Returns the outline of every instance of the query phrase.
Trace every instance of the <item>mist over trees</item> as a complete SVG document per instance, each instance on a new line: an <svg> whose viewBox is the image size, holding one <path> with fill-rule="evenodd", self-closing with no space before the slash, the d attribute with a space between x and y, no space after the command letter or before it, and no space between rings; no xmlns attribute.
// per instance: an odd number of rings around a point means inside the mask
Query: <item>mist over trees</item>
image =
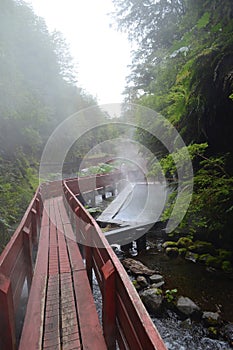
<svg viewBox="0 0 233 350"><path fill-rule="evenodd" d="M42 150L50 134L57 125L71 114L81 109L97 103L94 99L78 87L76 71L66 43L61 34L57 32L49 33L44 20L34 14L31 8L21 0L1 0L0 5L0 215L1 249L9 237L9 232L22 214L29 202L38 182L38 176L37 172Z"/></svg>
<svg viewBox="0 0 233 350"><path fill-rule="evenodd" d="M196 238L209 240L226 247L233 247L233 236L232 232L233 222L233 147L232 143L233 123L233 5L231 0L147 0L140 1L133 0L113 0L115 11L113 15L116 20L119 29L128 33L129 39L138 44L133 53L133 61L125 92L125 98L127 102L133 102L155 110L167 118L177 129L188 146L193 161L194 171L194 190L193 199L187 214L174 234L185 235ZM138 132L137 137L139 141L150 149L160 158L165 176L174 178L174 189L177 175L171 156L158 146L157 140L143 130L143 116L139 117L139 123L142 127ZM169 218L175 198L174 191L171 204L164 214L164 219ZM150 175L158 176L158 170L152 161ZM156 123L151 126L151 130L156 127Z"/></svg>

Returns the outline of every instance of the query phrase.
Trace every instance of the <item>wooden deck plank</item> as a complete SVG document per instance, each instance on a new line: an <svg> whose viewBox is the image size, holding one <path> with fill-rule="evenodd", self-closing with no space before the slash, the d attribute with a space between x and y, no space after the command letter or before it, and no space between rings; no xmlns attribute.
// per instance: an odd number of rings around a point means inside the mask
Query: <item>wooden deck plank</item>
<svg viewBox="0 0 233 350"><path fill-rule="evenodd" d="M81 347L80 336L79 332L78 321L76 311L75 301L73 289L73 284L72 277L71 273L65 273L61 275L61 313L62 325L61 324L62 331L62 343L63 349L67 348L68 349L71 345L78 349Z"/></svg>
<svg viewBox="0 0 233 350"><path fill-rule="evenodd" d="M44 309L46 293L46 289L47 279L46 275L36 274L32 285L30 293L27 307L27 311L25 317L23 329L20 341L19 350L32 349L41 350L42 346L43 323L44 319Z"/></svg>
<svg viewBox="0 0 233 350"><path fill-rule="evenodd" d="M77 312L78 310L80 329L83 349L88 350L99 349L103 350L107 349L106 343L105 343L97 313L93 298L92 292L89 283L86 271L74 271L73 277L74 281L74 287L76 300Z"/></svg>
<svg viewBox="0 0 233 350"><path fill-rule="evenodd" d="M31 349L60 350L94 349L103 350L107 349L98 317L83 260L77 244L75 238L68 216L65 210L64 204L61 198L54 198L46 201L46 212L43 216L43 222L40 235L38 252L32 286L30 294L20 346L19 350Z"/></svg>
<svg viewBox="0 0 233 350"><path fill-rule="evenodd" d="M61 342L60 335L60 306L59 279L59 275L54 275L54 274L48 277L48 285L46 299L45 313L43 343L43 348L45 349L51 347L55 348L59 347Z"/></svg>

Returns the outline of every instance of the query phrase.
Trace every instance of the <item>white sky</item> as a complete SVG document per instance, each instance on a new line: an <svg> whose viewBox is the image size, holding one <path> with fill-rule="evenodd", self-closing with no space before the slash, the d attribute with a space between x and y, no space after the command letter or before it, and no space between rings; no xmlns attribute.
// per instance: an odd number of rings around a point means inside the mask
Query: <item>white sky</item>
<svg viewBox="0 0 233 350"><path fill-rule="evenodd" d="M78 65L78 85L96 97L100 104L111 103L121 103L123 98L121 94L126 84L125 79L129 72L127 65L131 64L130 51L131 49L126 36L121 33L117 32L109 26L112 20L107 14L113 10L113 5L111 0L27 0L27 2L32 4L35 13L44 18L50 31L55 29L63 33L70 47L71 54Z"/></svg>

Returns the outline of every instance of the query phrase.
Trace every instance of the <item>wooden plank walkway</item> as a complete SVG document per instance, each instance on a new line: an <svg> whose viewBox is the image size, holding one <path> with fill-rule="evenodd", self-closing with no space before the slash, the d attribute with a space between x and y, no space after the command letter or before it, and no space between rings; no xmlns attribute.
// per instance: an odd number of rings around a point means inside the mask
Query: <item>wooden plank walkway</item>
<svg viewBox="0 0 233 350"><path fill-rule="evenodd" d="M105 350L107 347L103 336L86 271L71 225L64 206L62 197L57 197L46 200L44 204L39 245L33 280L29 297L25 319L19 347L20 350L47 349L58 349L67 350L78 349Z"/></svg>

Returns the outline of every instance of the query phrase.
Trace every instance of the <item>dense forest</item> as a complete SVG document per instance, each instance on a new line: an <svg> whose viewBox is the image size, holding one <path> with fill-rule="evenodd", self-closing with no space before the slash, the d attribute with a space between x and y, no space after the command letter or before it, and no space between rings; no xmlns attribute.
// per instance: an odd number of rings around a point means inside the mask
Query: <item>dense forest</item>
<svg viewBox="0 0 233 350"><path fill-rule="evenodd" d="M186 236L190 238L210 241L228 250L233 249L233 149L232 144L233 122L233 6L231 0L142 0L113 0L115 8L114 16L119 29L128 33L129 38L134 44L133 60L125 91L125 101L150 108L160 113L176 127L186 144L193 162L194 172L194 190L191 204L186 215L173 235L177 237ZM57 32L49 33L44 20L34 14L31 8L21 0L2 0L0 4L0 142L1 149L0 160L0 211L1 249L3 248L16 224L29 202L38 182L38 168L42 151L51 132L68 116L80 109L97 104L93 98L78 87L77 72L67 45L61 34ZM137 129L136 140L151 150L159 158L165 177L173 179L173 191L170 202L163 215L165 221L172 211L176 196L177 169L174 164L174 155L168 154L164 148L158 145L158 140L143 130L143 116L138 116L138 122L142 127ZM106 132L114 137L116 132L110 124L108 130L92 133L79 144L75 144L68 156L68 160L75 156L81 157L85 150L101 141L106 139ZM149 160L149 176L157 176L161 168ZM151 130L157 126L152 122Z"/></svg>
<svg viewBox="0 0 233 350"><path fill-rule="evenodd" d="M233 146L232 142L233 126L233 7L232 0L144 0L113 0L115 7L114 17L119 29L128 33L129 38L134 44L133 60L125 91L125 101L135 103L152 109L160 113L176 127L188 147L193 162L194 172L194 190L191 204L185 217L173 235L210 241L226 249L233 250ZM160 163L167 178L174 177L173 186L176 190L177 170L174 165L173 155L167 154L165 150L158 147L158 141L151 135L143 131L143 115L139 121L142 128L138 130L137 139L155 153L160 159ZM176 197L175 190L170 199L170 204L164 214L164 221L169 217ZM158 167L151 161L150 174L157 175ZM151 130L157 126L150 125Z"/></svg>
<svg viewBox="0 0 233 350"><path fill-rule="evenodd" d="M1 0L0 5L0 153L0 229L1 235L0 250L4 247L14 227L29 203L38 183L38 170L41 154L47 139L57 125L71 114L81 109L97 103L93 98L78 87L75 66L70 55L68 47L60 32L49 32L43 19L35 15L30 7L21 0Z"/></svg>

